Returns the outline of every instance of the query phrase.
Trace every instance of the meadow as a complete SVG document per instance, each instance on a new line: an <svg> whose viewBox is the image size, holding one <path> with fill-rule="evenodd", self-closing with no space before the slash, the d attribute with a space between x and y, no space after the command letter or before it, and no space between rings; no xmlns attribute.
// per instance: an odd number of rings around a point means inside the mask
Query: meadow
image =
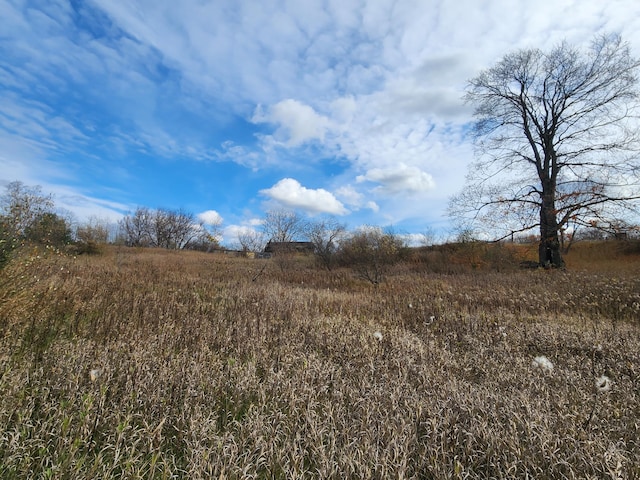
<svg viewBox="0 0 640 480"><path fill-rule="evenodd" d="M584 244L573 247L564 271L494 268L445 259L432 251L394 267L378 286L359 279L348 269L322 270L304 256L287 263L203 253L109 247L101 254L72 256L42 248L23 252L0 272L0 478L113 479L225 478L412 479L513 478L640 479L640 254Z"/></svg>

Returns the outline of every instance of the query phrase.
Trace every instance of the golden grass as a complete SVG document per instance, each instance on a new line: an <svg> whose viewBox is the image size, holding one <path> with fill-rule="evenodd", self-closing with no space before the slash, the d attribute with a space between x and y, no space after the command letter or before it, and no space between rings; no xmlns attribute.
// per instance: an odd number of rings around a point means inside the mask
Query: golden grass
<svg viewBox="0 0 640 480"><path fill-rule="evenodd" d="M428 478L640 478L640 284L637 261L623 260L624 268L586 269L578 248L569 271L473 272L453 275L437 274L411 266L400 266L377 288L353 277L350 271L324 272L300 257L283 270L271 262L254 282L265 261L186 252L111 248L103 256L71 258L41 251L23 255L0 273L0 478ZM543 354L555 365L552 372L534 368L532 360ZM594 383L603 374L612 380L611 390L600 393Z"/></svg>

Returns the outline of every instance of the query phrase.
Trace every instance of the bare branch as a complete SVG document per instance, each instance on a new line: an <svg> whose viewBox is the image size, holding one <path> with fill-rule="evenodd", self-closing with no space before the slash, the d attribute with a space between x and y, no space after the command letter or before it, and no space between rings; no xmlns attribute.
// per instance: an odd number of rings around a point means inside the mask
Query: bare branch
<svg viewBox="0 0 640 480"><path fill-rule="evenodd" d="M599 36L585 53L563 42L549 52L532 49L507 54L502 60L470 81L464 100L475 106L474 135L480 158L472 167L464 192L452 199L449 212L456 218L479 223L499 237L535 227L540 227L540 262L562 266L558 243L560 229L579 218L601 217L612 204L633 212L631 206L640 198L640 107L637 80L640 61L631 56L628 45L618 36Z"/></svg>

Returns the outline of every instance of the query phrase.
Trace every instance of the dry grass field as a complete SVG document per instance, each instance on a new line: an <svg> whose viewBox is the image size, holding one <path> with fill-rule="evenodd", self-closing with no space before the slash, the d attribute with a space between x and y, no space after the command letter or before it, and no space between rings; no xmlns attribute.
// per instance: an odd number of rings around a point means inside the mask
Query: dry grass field
<svg viewBox="0 0 640 480"><path fill-rule="evenodd" d="M375 286L356 278L349 270L323 271L302 257L280 268L271 260L251 260L204 253L108 248L102 255L70 257L44 250L26 252L0 272L0 478L113 479L217 478L418 479L509 478L640 479L640 259L638 253L576 245L568 257L567 271L467 269L445 274L423 262L409 262L391 271L385 283Z"/></svg>

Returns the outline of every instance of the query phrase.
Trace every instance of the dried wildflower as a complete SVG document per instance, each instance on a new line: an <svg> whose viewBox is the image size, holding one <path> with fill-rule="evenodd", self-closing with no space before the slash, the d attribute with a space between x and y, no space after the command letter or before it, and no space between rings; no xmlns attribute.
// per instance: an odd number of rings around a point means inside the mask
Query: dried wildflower
<svg viewBox="0 0 640 480"><path fill-rule="evenodd" d="M379 331L377 331L373 333L373 337L377 340L380 341L382 341L383 337L382 333Z"/></svg>
<svg viewBox="0 0 640 480"><path fill-rule="evenodd" d="M605 375L600 376L602 377L597 378L595 382L595 386L598 392L603 393L604 393L610 390L612 385L612 381Z"/></svg>
<svg viewBox="0 0 640 480"><path fill-rule="evenodd" d="M93 382L97 381L97 380L101 375L102 373L100 369L91 369L89 373L90 380Z"/></svg>
<svg viewBox="0 0 640 480"><path fill-rule="evenodd" d="M539 369L543 371L548 373L552 372L554 367L552 362L545 356L538 356L533 359L532 364L533 369Z"/></svg>

